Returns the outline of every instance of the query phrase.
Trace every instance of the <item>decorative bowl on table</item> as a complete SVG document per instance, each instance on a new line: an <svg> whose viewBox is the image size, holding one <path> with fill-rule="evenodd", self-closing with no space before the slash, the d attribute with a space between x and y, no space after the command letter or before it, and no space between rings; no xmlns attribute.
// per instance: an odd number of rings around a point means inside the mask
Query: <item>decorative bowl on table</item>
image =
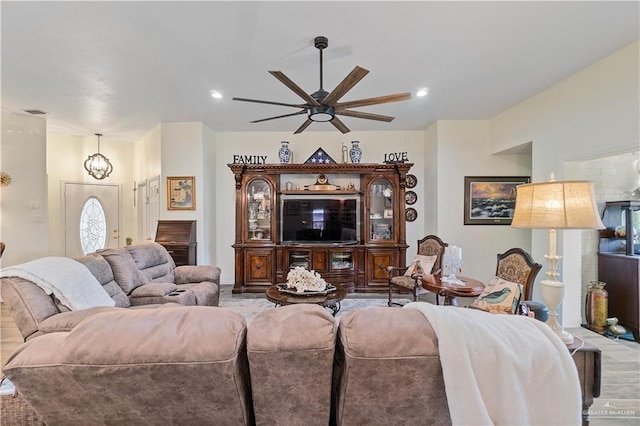
<svg viewBox="0 0 640 426"><path fill-rule="evenodd" d="M335 290L335 287L327 283L318 273L313 270L310 271L301 266L297 266L289 270L286 283L277 285L279 291L299 295L323 295Z"/></svg>
<svg viewBox="0 0 640 426"><path fill-rule="evenodd" d="M282 284L277 284L278 291L283 293L295 295L300 296L311 296L326 295L336 290L337 288L331 284L327 284L327 287L323 290L306 290L299 293L295 287L288 288L286 283Z"/></svg>

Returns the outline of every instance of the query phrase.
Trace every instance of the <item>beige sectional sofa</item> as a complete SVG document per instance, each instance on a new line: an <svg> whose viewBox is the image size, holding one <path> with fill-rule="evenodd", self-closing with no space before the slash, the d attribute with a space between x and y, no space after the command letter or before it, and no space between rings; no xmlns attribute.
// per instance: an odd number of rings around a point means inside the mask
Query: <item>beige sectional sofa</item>
<svg viewBox="0 0 640 426"><path fill-rule="evenodd" d="M2 370L48 425L82 425L115 424L148 425L186 424L209 425L328 425L450 424L450 420L438 352L438 343L432 328L424 316L415 310L380 307L361 308L344 314L339 323L325 310L317 305L301 304L270 309L261 313L247 324L241 315L226 308L202 307L177 307L172 309L108 311L91 316L69 332L47 334L24 343L11 356Z"/></svg>
<svg viewBox="0 0 640 426"><path fill-rule="evenodd" d="M153 242L113 249L107 249L74 259L85 265L115 303L115 307L96 307L71 311L54 296L46 294L38 285L27 279L15 277L1 277L0 288L3 300L9 308L24 339L27 340L42 334L60 331L69 331L83 320L97 313L125 308L149 308L186 305L218 306L219 296L220 268L213 266L176 266L170 255L163 246Z"/></svg>

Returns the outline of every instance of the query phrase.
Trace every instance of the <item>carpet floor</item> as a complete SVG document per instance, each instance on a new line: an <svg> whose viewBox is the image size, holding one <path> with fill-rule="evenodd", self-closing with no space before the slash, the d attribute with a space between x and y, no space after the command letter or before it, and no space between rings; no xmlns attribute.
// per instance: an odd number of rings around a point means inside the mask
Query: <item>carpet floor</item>
<svg viewBox="0 0 640 426"><path fill-rule="evenodd" d="M219 306L229 308L240 313L246 318L248 322L258 313L267 309L274 308L274 304L265 299L233 299L229 300L222 300ZM372 306L387 306L387 299L345 299L340 304L340 309L336 316L338 320L344 313L357 308Z"/></svg>

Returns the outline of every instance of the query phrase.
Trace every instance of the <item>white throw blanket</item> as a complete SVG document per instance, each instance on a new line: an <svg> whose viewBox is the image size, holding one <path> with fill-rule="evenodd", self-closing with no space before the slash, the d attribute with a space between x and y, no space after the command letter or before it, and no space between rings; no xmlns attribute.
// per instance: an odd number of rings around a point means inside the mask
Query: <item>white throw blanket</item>
<svg viewBox="0 0 640 426"><path fill-rule="evenodd" d="M581 393L577 369L566 346L547 325L537 320L523 316L490 314L479 310L433 305L421 302L405 304L406 308L419 310L429 321L437 336L446 392L452 424L460 425L581 425Z"/></svg>
<svg viewBox="0 0 640 426"><path fill-rule="evenodd" d="M45 257L28 262L8 267L0 270L0 277L19 277L30 281L38 285L47 294L53 294L66 306L72 310L77 310L100 306L115 306L115 302L107 293L88 268L79 262L70 258L62 257Z"/></svg>

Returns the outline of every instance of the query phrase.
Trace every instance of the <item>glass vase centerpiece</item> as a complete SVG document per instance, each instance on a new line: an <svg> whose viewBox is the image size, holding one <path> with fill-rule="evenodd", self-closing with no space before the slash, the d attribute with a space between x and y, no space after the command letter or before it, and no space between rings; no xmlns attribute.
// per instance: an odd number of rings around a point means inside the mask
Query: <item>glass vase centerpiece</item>
<svg viewBox="0 0 640 426"><path fill-rule="evenodd" d="M443 264L444 268L448 271L449 275L441 279L443 281L451 284L462 285L466 284L458 278L456 274L462 272L463 261L460 247L450 246L445 249L445 253L443 256Z"/></svg>
<svg viewBox="0 0 640 426"><path fill-rule="evenodd" d="M288 289L294 289L298 293L324 291L327 287L327 283L319 274L313 270L310 271L300 266L298 266L293 268L288 272L286 285Z"/></svg>

